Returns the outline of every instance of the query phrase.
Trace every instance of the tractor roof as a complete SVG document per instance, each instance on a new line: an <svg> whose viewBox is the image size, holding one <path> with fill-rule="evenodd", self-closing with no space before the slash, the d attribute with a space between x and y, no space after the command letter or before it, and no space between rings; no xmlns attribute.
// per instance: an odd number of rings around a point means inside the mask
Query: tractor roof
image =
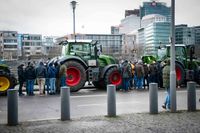
<svg viewBox="0 0 200 133"><path fill-rule="evenodd" d="M183 44L175 44L175 46L185 47L187 45ZM170 47L171 45L172 44L167 44L166 47Z"/></svg>
<svg viewBox="0 0 200 133"><path fill-rule="evenodd" d="M92 40L75 40L77 41L73 40L66 40L70 43L74 43L72 42L76 43L74 42L81 43L92 43L94 41Z"/></svg>

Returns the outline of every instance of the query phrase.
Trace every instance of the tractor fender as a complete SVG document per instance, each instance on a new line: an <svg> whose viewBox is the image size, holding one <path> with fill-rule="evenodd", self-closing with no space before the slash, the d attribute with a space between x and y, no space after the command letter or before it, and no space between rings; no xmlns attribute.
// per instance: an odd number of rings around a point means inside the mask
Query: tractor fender
<svg viewBox="0 0 200 133"><path fill-rule="evenodd" d="M64 64L66 62L71 60L76 61L83 65L85 69L86 68L88 67L88 66L86 62L82 59L80 57L74 56L64 56L60 58L56 61L61 65Z"/></svg>
<svg viewBox="0 0 200 133"><path fill-rule="evenodd" d="M112 64L105 66L101 72L100 77L102 80L104 78L105 74L110 68L115 67L119 67L119 65L117 64Z"/></svg>
<svg viewBox="0 0 200 133"><path fill-rule="evenodd" d="M183 63L179 61L178 62L176 59L175 64L180 64L181 65L184 70L185 68L185 67Z"/></svg>
<svg viewBox="0 0 200 133"><path fill-rule="evenodd" d="M175 69L176 73L177 83L180 85L184 83L185 81L185 77L186 79L185 75L186 77L186 69L185 71L186 68L183 63L179 62L180 61L175 61L175 67L176 71ZM176 67L180 68L178 69L178 71Z"/></svg>

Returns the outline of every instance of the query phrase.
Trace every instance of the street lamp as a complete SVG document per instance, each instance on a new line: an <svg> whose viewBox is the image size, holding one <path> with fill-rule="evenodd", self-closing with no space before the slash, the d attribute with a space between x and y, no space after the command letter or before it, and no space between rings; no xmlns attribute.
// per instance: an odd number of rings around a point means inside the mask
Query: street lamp
<svg viewBox="0 0 200 133"><path fill-rule="evenodd" d="M71 3L73 10L73 31L75 42L76 40L75 27L75 10L77 2L75 1L71 1Z"/></svg>
<svg viewBox="0 0 200 133"><path fill-rule="evenodd" d="M171 18L172 16L171 21L171 50L170 54L171 52L170 68L170 104L171 112L176 112L176 78L175 63L175 0L171 0Z"/></svg>

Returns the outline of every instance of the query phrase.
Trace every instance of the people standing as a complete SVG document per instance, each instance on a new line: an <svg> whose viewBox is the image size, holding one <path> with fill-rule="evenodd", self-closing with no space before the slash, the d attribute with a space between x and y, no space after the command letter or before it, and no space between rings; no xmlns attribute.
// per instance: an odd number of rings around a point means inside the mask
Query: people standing
<svg viewBox="0 0 200 133"><path fill-rule="evenodd" d="M131 75L129 81L131 91L134 87L134 83L133 85L134 78L135 66L134 64L130 62L130 64L129 64L131 67Z"/></svg>
<svg viewBox="0 0 200 133"><path fill-rule="evenodd" d="M166 63L166 65L163 69L163 88L164 86L167 91L167 93L164 104L161 106L165 109L170 109L170 60L167 60Z"/></svg>
<svg viewBox="0 0 200 133"><path fill-rule="evenodd" d="M135 67L135 74L137 78L136 87L136 88L140 90L140 88L141 90L143 86L144 74L144 69L142 63L142 62L143 61L139 60Z"/></svg>
<svg viewBox="0 0 200 133"><path fill-rule="evenodd" d="M22 64L18 66L18 78L19 84L19 88L18 93L19 91L19 96L23 96L24 94L22 92L22 88L25 81L25 72L23 66L24 68L24 64Z"/></svg>
<svg viewBox="0 0 200 133"><path fill-rule="evenodd" d="M62 65L61 65L59 73L60 81L60 86L62 87L67 85L66 81L67 75L67 69L65 64L64 64Z"/></svg>
<svg viewBox="0 0 200 133"><path fill-rule="evenodd" d="M123 89L124 91L128 91L129 83L129 79L131 75L131 67L126 59L122 64L122 74L123 82L122 80L123 84Z"/></svg>
<svg viewBox="0 0 200 133"><path fill-rule="evenodd" d="M156 67L157 71L156 75L157 79L158 87L163 88L163 83L162 74L162 70L161 61L160 60L156 62Z"/></svg>
<svg viewBox="0 0 200 133"><path fill-rule="evenodd" d="M56 84L55 82L56 86L56 93L59 94L60 94L60 76L59 78L60 65L58 62L55 62L54 65L56 69Z"/></svg>
<svg viewBox="0 0 200 133"><path fill-rule="evenodd" d="M147 90L149 87L149 68L147 64L145 63L143 64L144 72L144 78L143 82L144 90L147 85Z"/></svg>
<svg viewBox="0 0 200 133"><path fill-rule="evenodd" d="M49 69L48 63L48 61L45 65L45 66L47 70L47 74L45 80L44 91L43 92L45 95L45 91L46 89L48 95L50 92L50 81L48 73L48 67Z"/></svg>
<svg viewBox="0 0 200 133"><path fill-rule="evenodd" d="M156 65L154 60L149 66L149 83L157 83L157 77L156 76L157 70Z"/></svg>
<svg viewBox="0 0 200 133"><path fill-rule="evenodd" d="M53 63L50 63L48 69L48 75L50 86L50 93L48 94L52 95L53 93L53 96L56 92L56 88L55 84L56 78L56 72L57 74L56 70L57 71L55 67L54 68Z"/></svg>
<svg viewBox="0 0 200 133"><path fill-rule="evenodd" d="M39 89L40 95L41 96L45 95L43 94L45 82L45 80L47 73L46 67L44 66L43 62L40 62L38 67L37 67L35 71L38 85L39 85Z"/></svg>
<svg viewBox="0 0 200 133"><path fill-rule="evenodd" d="M28 63L28 65L26 69L25 70L25 78L27 82L26 84L27 90L27 95L32 96L34 95L34 84L36 76L35 73L35 69L33 65L33 63Z"/></svg>

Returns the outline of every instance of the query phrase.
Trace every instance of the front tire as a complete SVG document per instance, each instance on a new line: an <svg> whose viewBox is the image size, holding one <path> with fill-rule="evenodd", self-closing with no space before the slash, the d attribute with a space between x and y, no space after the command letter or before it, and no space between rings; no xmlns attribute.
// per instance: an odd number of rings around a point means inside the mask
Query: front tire
<svg viewBox="0 0 200 133"><path fill-rule="evenodd" d="M86 80L86 73L84 67L79 63L75 61L67 61L65 64L67 68L67 77L66 81L67 85L68 86L70 87L70 91L73 92L79 91L80 89L84 87Z"/></svg>
<svg viewBox="0 0 200 133"><path fill-rule="evenodd" d="M120 88L122 85L122 77L119 70L118 71L117 67L113 67L111 68L106 72L104 80L105 84L105 88L108 84L111 84L116 85L116 89L120 89Z"/></svg>
<svg viewBox="0 0 200 133"><path fill-rule="evenodd" d="M0 93L6 93L8 89L13 87L14 85L14 83L12 81L11 76L10 78L9 74L5 73L1 73L3 74L0 74Z"/></svg>

